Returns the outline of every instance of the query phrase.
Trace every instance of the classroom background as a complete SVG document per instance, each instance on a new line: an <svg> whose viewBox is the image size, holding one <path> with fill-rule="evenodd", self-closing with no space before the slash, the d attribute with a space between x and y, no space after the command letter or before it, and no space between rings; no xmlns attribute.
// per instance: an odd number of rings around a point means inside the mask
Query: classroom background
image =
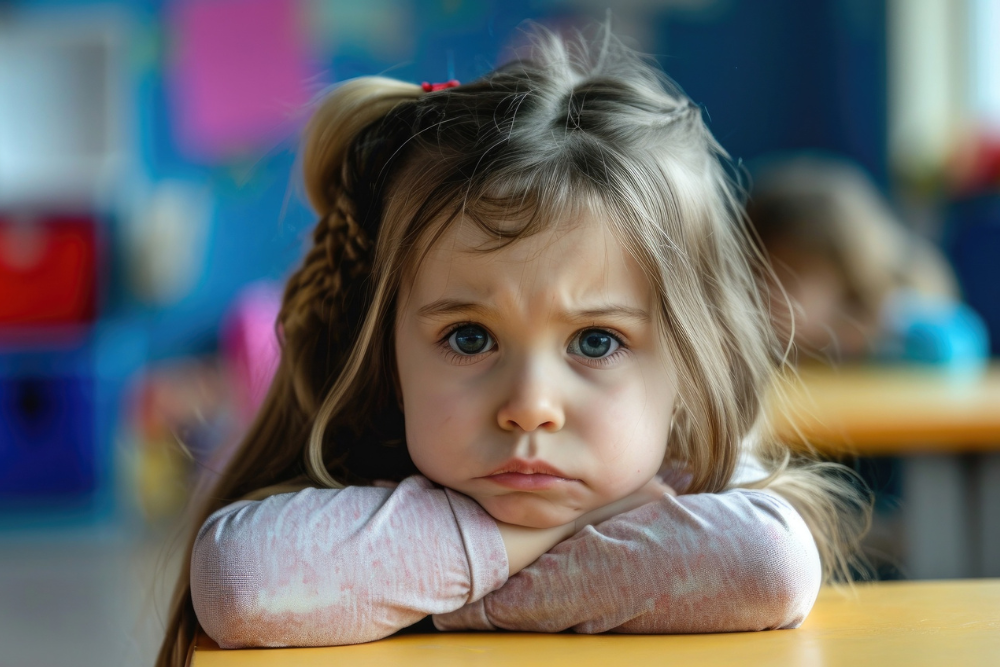
<svg viewBox="0 0 1000 667"><path fill-rule="evenodd" d="M908 319L899 347L860 360L827 355L820 363L850 362L867 370L919 366L975 403L1000 409L993 358L1000 353L1000 41L1000 0L631 0L615 3L586 0L133 0L0 0L0 665L151 665L183 537L178 523L185 505L245 428L273 370L273 323L283 279L302 256L313 220L298 180L297 141L311 102L333 83L378 72L415 83L473 79L523 46L526 19L563 31L604 19L610 3L613 29L657 60L702 109L720 143L748 175L769 162L803 155L838 161L864 173L908 233L935 247L952 271L959 291L949 307ZM840 458L856 468L875 491L877 513L869 545L877 575L886 579L1000 576L997 527L1000 436L995 420L977 431L974 446L933 451L923 441ZM916 536L964 545L930 559ZM917 502L937 512L907 512Z"/></svg>

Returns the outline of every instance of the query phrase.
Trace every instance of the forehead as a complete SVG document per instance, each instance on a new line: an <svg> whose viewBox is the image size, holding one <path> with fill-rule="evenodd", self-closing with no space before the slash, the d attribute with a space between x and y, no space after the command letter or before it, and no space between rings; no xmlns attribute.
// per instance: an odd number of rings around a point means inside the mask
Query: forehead
<svg viewBox="0 0 1000 667"><path fill-rule="evenodd" d="M620 242L607 221L598 213L582 212L546 226L536 233L499 247L484 229L473 221L460 219L452 223L430 247L405 290L409 298L424 303L443 298L493 303L514 302L535 307L556 305L568 308L588 307L613 304L646 310L650 307L652 291L639 265Z"/></svg>

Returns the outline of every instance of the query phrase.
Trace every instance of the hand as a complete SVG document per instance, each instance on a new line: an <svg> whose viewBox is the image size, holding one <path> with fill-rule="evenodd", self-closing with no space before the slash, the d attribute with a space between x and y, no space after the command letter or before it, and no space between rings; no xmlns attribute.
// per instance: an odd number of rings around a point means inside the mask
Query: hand
<svg viewBox="0 0 1000 667"><path fill-rule="evenodd" d="M598 524L619 514L627 512L646 504L660 499L665 494L676 496L675 490L655 477L641 488L626 497L591 511L577 518L574 524L574 534L587 526Z"/></svg>

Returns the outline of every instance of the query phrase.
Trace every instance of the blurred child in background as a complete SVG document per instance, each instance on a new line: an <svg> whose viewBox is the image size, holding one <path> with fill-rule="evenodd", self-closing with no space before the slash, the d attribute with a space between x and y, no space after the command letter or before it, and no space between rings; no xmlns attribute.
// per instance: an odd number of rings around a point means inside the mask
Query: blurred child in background
<svg viewBox="0 0 1000 667"><path fill-rule="evenodd" d="M962 364L982 362L987 352L985 329L976 314L960 304L957 284L949 264L933 245L904 226L867 175L858 166L834 158L805 155L768 161L755 175L747 213L775 272L766 279L770 293L770 312L777 334L785 343L792 342L804 356L836 361L873 357L935 363Z"/></svg>

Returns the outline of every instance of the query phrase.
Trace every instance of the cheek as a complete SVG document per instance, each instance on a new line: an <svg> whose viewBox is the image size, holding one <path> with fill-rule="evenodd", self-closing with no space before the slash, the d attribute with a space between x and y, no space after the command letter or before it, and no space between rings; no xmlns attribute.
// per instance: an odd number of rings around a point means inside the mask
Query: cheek
<svg viewBox="0 0 1000 667"><path fill-rule="evenodd" d="M481 405L477 392L470 390L444 369L435 366L432 361L411 365L404 372L401 364L401 381L407 446L415 465L426 476L440 484L461 474L461 463L469 460L470 445L480 440L485 407Z"/></svg>
<svg viewBox="0 0 1000 667"><path fill-rule="evenodd" d="M418 441L423 441L430 437L439 437L445 433L453 435L470 432L482 418L483 407L473 391L465 390L460 386L432 373L412 391L408 392L404 389L404 412L408 438Z"/></svg>
<svg viewBox="0 0 1000 667"><path fill-rule="evenodd" d="M643 373L641 377L604 392L597 400L604 405L600 409L596 403L580 411L579 422L583 438L589 442L603 471L601 478L605 480L610 494L617 495L624 490L630 492L650 479L660 467L665 455L674 398L673 382L664 374L656 375Z"/></svg>

